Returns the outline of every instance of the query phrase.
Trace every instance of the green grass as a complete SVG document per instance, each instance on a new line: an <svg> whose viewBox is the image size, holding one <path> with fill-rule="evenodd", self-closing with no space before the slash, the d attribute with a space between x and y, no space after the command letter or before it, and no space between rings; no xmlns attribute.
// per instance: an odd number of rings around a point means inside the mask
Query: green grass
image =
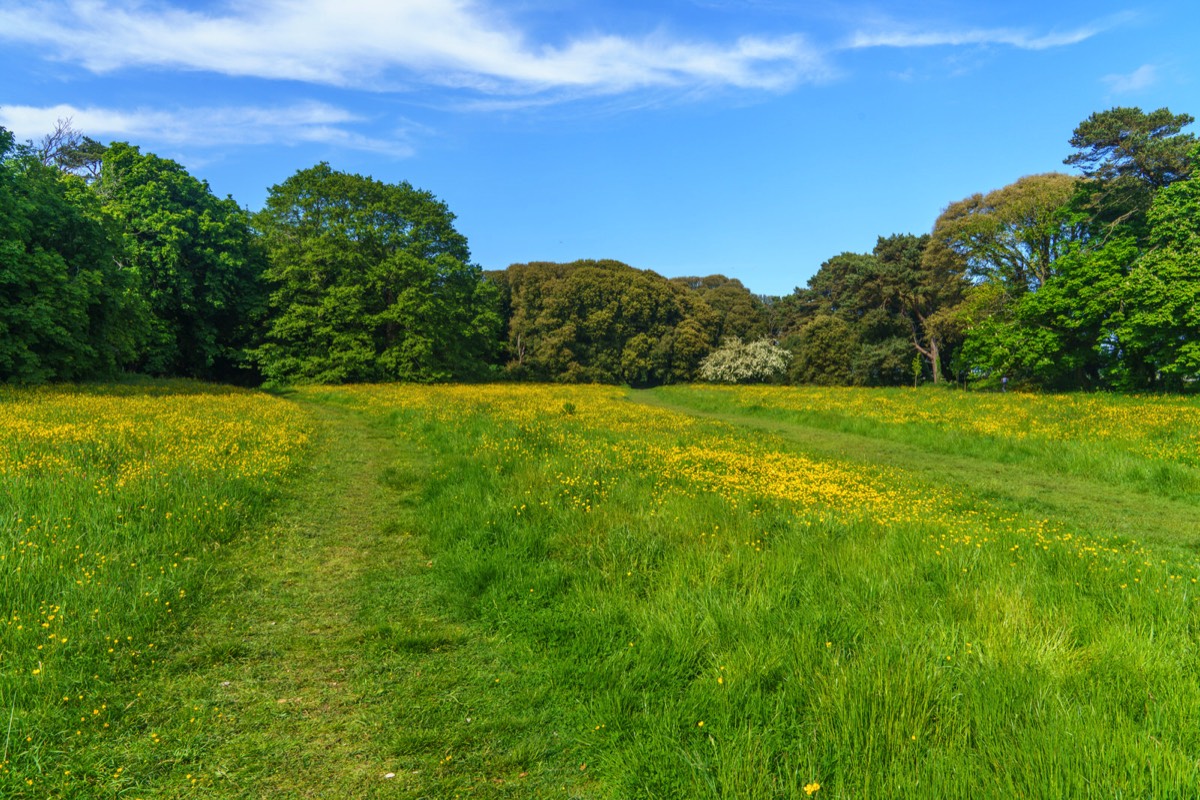
<svg viewBox="0 0 1200 800"><path fill-rule="evenodd" d="M899 424L865 418L826 407L793 409L765 407L735 392L673 387L636 394L636 401L717 421L787 441L807 452L827 457L901 468L931 484L955 487L988 503L1031 515L1045 515L1093 530L1194 549L1200 546L1200 467L1195 462L1151 459L1132 453L1127 445L1082 438L1064 441L1015 441L1001 436L975 435L940 424ZM925 399L953 402L969 409L977 396L945 391L870 390L861 394L896 398L917 409ZM1192 436L1190 450L1200 460L1200 430L1181 431ZM1031 400L1029 396L1012 395L1000 401L1015 405ZM1200 424L1200 406L1196 406L1193 425ZM1111 397L1113 403L1130 403L1129 398ZM1143 408L1153 409L1154 400L1142 400Z"/></svg>
<svg viewBox="0 0 1200 800"><path fill-rule="evenodd" d="M517 386L309 390L290 396L317 429L305 467L276 487L270 512L256 505L205 559L182 617L146 623L157 644L155 662L113 676L106 691L124 701L108 730L53 749L10 751L0 795L39 797L399 797L800 798L817 782L816 798L1180 798L1200 795L1200 660L1195 642L1198 502L1184 490L1195 466L1175 458L1170 488L1155 485L1160 460L1137 455L1136 442L1067 441L1071 458L989 435L820 417L764 407L756 396L682 388L629 396L603 388ZM818 481L844 499L831 507L795 503ZM1145 471L1144 481L1123 481L1121 458ZM37 709L21 704L22 733Z"/></svg>

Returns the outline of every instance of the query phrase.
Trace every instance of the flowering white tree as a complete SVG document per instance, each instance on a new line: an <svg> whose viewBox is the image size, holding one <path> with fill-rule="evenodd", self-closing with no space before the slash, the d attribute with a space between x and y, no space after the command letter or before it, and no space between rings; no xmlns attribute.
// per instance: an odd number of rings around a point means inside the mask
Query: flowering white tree
<svg viewBox="0 0 1200 800"><path fill-rule="evenodd" d="M791 356L789 352L766 339L745 343L733 336L702 360L699 370L700 379L710 382L740 383L765 382L781 376L786 372Z"/></svg>

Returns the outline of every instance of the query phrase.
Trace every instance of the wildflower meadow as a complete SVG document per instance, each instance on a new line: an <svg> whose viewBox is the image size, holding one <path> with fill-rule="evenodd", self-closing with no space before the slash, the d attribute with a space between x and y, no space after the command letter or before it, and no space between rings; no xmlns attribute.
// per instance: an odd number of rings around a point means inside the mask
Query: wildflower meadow
<svg viewBox="0 0 1200 800"><path fill-rule="evenodd" d="M1193 398L981 394L952 391L678 387L639 391L604 386L476 385L310 387L275 396L190 383L152 383L127 387L6 390L0 408L3 562L0 693L7 730L0 793L12 797L953 797L1188 797L1200 792L1197 663L1200 410Z"/></svg>

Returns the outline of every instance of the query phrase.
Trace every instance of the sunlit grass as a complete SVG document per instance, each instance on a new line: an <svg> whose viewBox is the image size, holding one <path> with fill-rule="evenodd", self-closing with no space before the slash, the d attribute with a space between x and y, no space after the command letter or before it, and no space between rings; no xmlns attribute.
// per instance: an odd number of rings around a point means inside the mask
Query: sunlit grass
<svg viewBox="0 0 1200 800"><path fill-rule="evenodd" d="M606 386L386 386L304 389L286 399L172 383L157 388L9 393L0 407L5 536L3 599L2 712L12 718L0 797L515 797L707 798L1186 797L1200 794L1200 708L1195 497L1182 490L1193 480L1191 399L1061 398L917 392L672 388L648 396ZM289 472L284 506L264 524L262 506ZM1137 535L1137 520L1157 521L1156 536ZM306 448L312 470L293 470Z"/></svg>
<svg viewBox="0 0 1200 800"><path fill-rule="evenodd" d="M661 387L655 396L670 401L678 400L690 408L719 412L734 410L766 420L792 421L809 427L910 444L934 451L975 456L998 463L1030 462L1053 472L1097 478L1134 487L1147 493L1188 498L1200 493L1200 400L1193 396L1147 396L1079 393L1058 395L966 392L933 388L864 390L839 387L695 387Z"/></svg>
<svg viewBox="0 0 1200 800"><path fill-rule="evenodd" d="M0 390L0 669L0 712L5 754L0 769L0 795L42 797L99 790L113 795L128 783L119 752L100 762L81 762L75 755L91 742L109 736L138 701L138 687L155 669L165 642L190 613L203 589L203 575L219 556L219 550L256 514L305 447L309 430L305 413L294 405L257 393L180 382L103 388Z"/></svg>
<svg viewBox="0 0 1200 800"><path fill-rule="evenodd" d="M614 797L795 797L816 783L824 797L1182 796L1196 787L1199 732L1187 721L1200 711L1200 692L1194 683L1197 565L1193 549L1152 546L1079 521L1026 515L922 479L921 473L808 454L768 434L626 402L621 390L588 387L353 388L342 394L365 408L396 413L396 433L438 453L420 518L432 574L454 619L508 644L529 714L566 737L558 749L546 743L542 729L503 728L490 738L469 740L426 784L432 795L482 791L494 753L533 750L530 761L553 761L587 791ZM465 704L482 718L491 704L485 695L467 691ZM1137 451L1136 435L1125 434L1122 445ZM979 413L1005 414L994 402Z"/></svg>

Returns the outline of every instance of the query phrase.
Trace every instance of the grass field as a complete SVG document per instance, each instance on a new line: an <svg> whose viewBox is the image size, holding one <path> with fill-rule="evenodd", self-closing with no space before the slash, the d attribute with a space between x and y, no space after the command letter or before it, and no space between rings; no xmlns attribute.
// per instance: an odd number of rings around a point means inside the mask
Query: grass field
<svg viewBox="0 0 1200 800"><path fill-rule="evenodd" d="M1200 403L1190 398L988 395L938 391L680 387L638 392L606 387L485 386L309 388L278 397L181 382L112 388L6 391L0 396L0 633L1 797L275 797L1180 798L1200 796L1200 611Z"/></svg>

